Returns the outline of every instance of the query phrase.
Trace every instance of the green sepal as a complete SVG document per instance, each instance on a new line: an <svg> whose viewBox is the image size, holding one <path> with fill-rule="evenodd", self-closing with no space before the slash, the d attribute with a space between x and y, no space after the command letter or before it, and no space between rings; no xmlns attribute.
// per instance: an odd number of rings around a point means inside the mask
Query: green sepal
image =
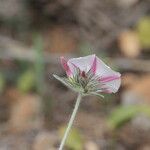
<svg viewBox="0 0 150 150"><path fill-rule="evenodd" d="M100 98L104 98L105 97L101 94L95 92L91 92L90 95L94 95L100 97Z"/></svg>

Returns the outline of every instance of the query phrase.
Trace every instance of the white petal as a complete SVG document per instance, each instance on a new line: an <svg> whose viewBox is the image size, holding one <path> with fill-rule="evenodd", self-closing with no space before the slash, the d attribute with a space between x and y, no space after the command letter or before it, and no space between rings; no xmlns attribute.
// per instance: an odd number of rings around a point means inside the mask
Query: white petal
<svg viewBox="0 0 150 150"><path fill-rule="evenodd" d="M105 84L109 91L113 92L111 93L116 93L118 90L120 86L121 82L121 78L120 78L116 80L115 80L105 83Z"/></svg>
<svg viewBox="0 0 150 150"><path fill-rule="evenodd" d="M96 75L98 75L100 77L117 76L119 77L122 75L118 72L114 71L101 60L97 57L97 62ZM114 93L118 91L119 88L121 83L121 79L119 78L114 80L113 80L105 83L105 84L108 89L109 90Z"/></svg>
<svg viewBox="0 0 150 150"><path fill-rule="evenodd" d="M71 71L74 72L74 70L75 66L79 68L81 71L85 71L86 72L90 70L94 60L95 56L96 55L90 55L88 56L82 57L69 59L67 63L68 63L68 67L69 66Z"/></svg>

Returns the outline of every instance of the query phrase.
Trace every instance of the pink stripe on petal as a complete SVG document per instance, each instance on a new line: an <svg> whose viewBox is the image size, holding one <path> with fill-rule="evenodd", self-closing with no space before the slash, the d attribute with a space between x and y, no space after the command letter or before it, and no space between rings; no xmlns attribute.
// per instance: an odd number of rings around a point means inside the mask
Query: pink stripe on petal
<svg viewBox="0 0 150 150"><path fill-rule="evenodd" d="M67 62L63 56L61 57L60 58L62 67L63 67L66 72L67 76L70 76L72 74L70 69L67 63Z"/></svg>
<svg viewBox="0 0 150 150"><path fill-rule="evenodd" d="M95 75L96 70L97 62L96 56L95 55L92 66L91 65L91 70Z"/></svg>
<svg viewBox="0 0 150 150"><path fill-rule="evenodd" d="M101 88L103 94L104 93L112 93L112 91L106 87L102 87L104 88Z"/></svg>
<svg viewBox="0 0 150 150"><path fill-rule="evenodd" d="M115 76L109 76L100 78L100 82L105 82L103 83L108 82L119 79L121 77L117 76L113 75Z"/></svg>
<svg viewBox="0 0 150 150"><path fill-rule="evenodd" d="M76 64L70 63L74 66L73 67L77 69L78 68L80 68L75 65Z"/></svg>

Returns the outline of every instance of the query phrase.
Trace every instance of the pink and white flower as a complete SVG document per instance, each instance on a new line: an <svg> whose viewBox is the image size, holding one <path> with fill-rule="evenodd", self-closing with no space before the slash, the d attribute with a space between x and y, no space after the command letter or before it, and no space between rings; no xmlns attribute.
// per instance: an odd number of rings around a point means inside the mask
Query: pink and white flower
<svg viewBox="0 0 150 150"><path fill-rule="evenodd" d="M61 59L61 63L63 67L66 72L67 76L67 78L61 78L55 75L53 76L70 88L77 92L83 93L87 95L93 94L96 95L99 93L116 93L118 90L120 86L121 82L121 74L118 72L114 71L101 60L94 54L88 56L76 58L72 58L68 60L67 60L63 57L59 58Z"/></svg>
<svg viewBox="0 0 150 150"><path fill-rule="evenodd" d="M99 82L102 87L104 93L105 92L113 93L117 92L120 86L121 82L120 76L121 76L119 72L115 72L94 54L95 55L91 55L83 57L69 59L68 61L63 58L65 57L61 57L61 63L64 69L65 70L68 77L74 77L72 76L76 75L76 69L78 68L80 71L80 75L86 78L86 74L90 71L96 76L99 77Z"/></svg>

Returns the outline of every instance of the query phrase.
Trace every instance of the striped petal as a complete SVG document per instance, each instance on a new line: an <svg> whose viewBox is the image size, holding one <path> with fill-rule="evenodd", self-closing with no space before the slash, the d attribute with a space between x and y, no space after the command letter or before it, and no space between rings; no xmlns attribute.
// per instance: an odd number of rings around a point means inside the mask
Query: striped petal
<svg viewBox="0 0 150 150"><path fill-rule="evenodd" d="M67 63L67 62L63 56L61 57L60 58L62 67L63 67L66 72L67 76L71 76L72 74L72 73Z"/></svg>
<svg viewBox="0 0 150 150"><path fill-rule="evenodd" d="M116 93L117 92L119 88L121 83L121 79L120 78L121 74L118 72L114 71L101 60L97 57L97 63L96 72L95 74L100 77L100 82L102 82L107 90L109 90L110 93L110 91L114 93Z"/></svg>
<svg viewBox="0 0 150 150"><path fill-rule="evenodd" d="M95 55L91 55L83 57L69 59L67 63L72 73L75 73L75 69L78 68L82 71L88 72L91 68L93 64L95 57Z"/></svg>
<svg viewBox="0 0 150 150"><path fill-rule="evenodd" d="M90 71L91 70L95 75L96 71L97 63L97 59L95 55L94 58Z"/></svg>
<svg viewBox="0 0 150 150"><path fill-rule="evenodd" d="M114 76L101 77L100 80L100 82L106 83L107 82L114 81L112 80L117 80L121 77L119 76L114 75Z"/></svg>

